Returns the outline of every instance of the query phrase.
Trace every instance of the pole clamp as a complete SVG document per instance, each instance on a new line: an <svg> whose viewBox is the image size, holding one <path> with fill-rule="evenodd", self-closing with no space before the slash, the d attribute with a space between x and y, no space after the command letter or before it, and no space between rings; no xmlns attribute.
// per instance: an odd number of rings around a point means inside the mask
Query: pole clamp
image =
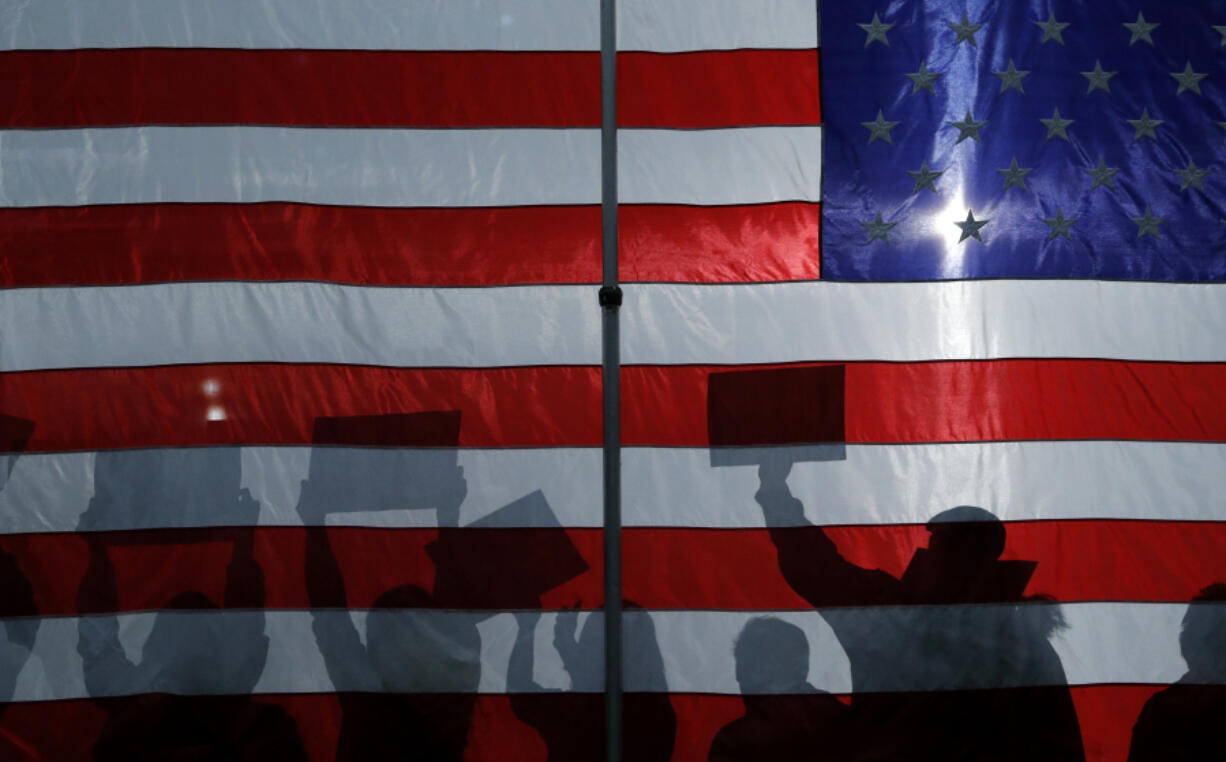
<svg viewBox="0 0 1226 762"><path fill-rule="evenodd" d="M604 286L600 288L598 296L600 306L604 308L613 308L620 307L623 302L623 294L622 289L618 286L615 285L611 286Z"/></svg>

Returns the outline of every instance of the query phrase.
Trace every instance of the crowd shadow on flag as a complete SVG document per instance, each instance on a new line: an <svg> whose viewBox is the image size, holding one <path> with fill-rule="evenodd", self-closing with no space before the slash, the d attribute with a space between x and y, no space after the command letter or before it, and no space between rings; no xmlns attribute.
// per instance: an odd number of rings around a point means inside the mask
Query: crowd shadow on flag
<svg viewBox="0 0 1226 762"><path fill-rule="evenodd" d="M787 480L796 460L845 460L844 368L838 365L716 373L708 381L708 418L713 466L757 465L760 483L755 498L763 513L784 580L825 618L849 659L852 683L849 721L841 731L831 726L823 745L852 750L846 758L868 762L979 759L1024 762L1081 762L1085 759L1079 725L1063 667L1050 639L1065 623L1054 600L1024 595L1036 563L1002 560L1007 528L988 510L964 505L940 512L928 522L929 546L916 551L905 572L897 578L882 570L862 568L845 558L824 530L807 520L803 503L792 495ZM746 698L746 716L726 729L755 727L754 743L763 750L797 732L788 713L778 710L777 726L756 710L757 698Z"/></svg>
<svg viewBox="0 0 1226 762"><path fill-rule="evenodd" d="M1226 583L1218 582L1204 588L1191 602L1182 620L1179 642L1182 655L1188 666L1187 672L1175 683L1150 698L1144 706L1133 728L1128 762L1185 762L1226 759L1226 735L1223 731L1223 721L1226 717Z"/></svg>
<svg viewBox="0 0 1226 762"><path fill-rule="evenodd" d="M595 614L588 617L580 631L578 608L559 611L555 621L552 642L570 679L570 691L547 691L534 680L534 644L540 612L517 613L518 634L508 664L507 683L512 710L519 719L537 731L545 743L550 761L601 759L604 753L603 619ZM668 693L663 660L651 616L633 601L623 601L623 625L624 681L633 690L623 694L623 759L664 762L672 758L678 721Z"/></svg>
<svg viewBox="0 0 1226 762"><path fill-rule="evenodd" d="M469 525L459 526L460 509L467 495L467 481L458 460L459 412L435 411L421 413L316 419L308 478L303 484L298 509L307 533L305 571L315 636L342 709L337 755L338 760L461 760L464 756L482 677L482 622L507 611L538 612L542 595L587 572L588 566L540 491L532 492ZM424 550L435 568L432 585L401 584L380 593L366 618L364 640L354 620L343 611L351 604L347 582L330 541L328 523L349 523L343 513L403 511L432 511L438 530ZM562 659L572 677L572 690L562 695L522 686L532 683L530 653L526 677L515 668L524 664L522 648L513 651L507 683L515 713L539 733L554 760L600 757L603 700L600 693L601 631L590 622L579 637L573 631ZM669 723L664 754L650 752L642 760L670 758L675 724L666 693L661 692ZM377 545L363 562L393 569L404 559L378 557ZM658 682L663 689L663 666L648 619L647 636L654 651ZM574 623L573 613L561 619Z"/></svg>
<svg viewBox="0 0 1226 762"><path fill-rule="evenodd" d="M78 591L78 646L86 691L108 717L92 748L93 760L133 761L207 758L221 760L307 760L296 721L282 708L250 696L265 668L270 643L265 633L265 576L254 555L254 532L260 507L241 486L241 467L237 448L100 453L95 460L95 493L78 526L88 545L88 565ZM190 531L106 532L99 528L154 526L160 514L162 522L192 526L221 524L233 550L226 571L221 602L194 588L176 592L159 607L138 659L128 657L120 633L135 620L114 614L122 608L113 555L129 546L163 546L171 551L194 538Z"/></svg>

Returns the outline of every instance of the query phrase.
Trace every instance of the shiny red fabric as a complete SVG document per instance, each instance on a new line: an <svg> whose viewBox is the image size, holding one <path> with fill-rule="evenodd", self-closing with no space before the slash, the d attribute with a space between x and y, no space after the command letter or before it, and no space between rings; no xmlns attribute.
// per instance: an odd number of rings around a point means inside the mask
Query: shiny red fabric
<svg viewBox="0 0 1226 762"><path fill-rule="evenodd" d="M848 443L948 442L1059 439L1110 439L1226 441L1226 408L1220 404L1220 390L1226 383L1226 363L1187 364L1118 361L1020 359L1010 360L903 363L858 362L846 364L846 434ZM705 446L707 442L707 376L723 366L629 366L622 368L623 400L623 441L627 444L657 444Z"/></svg>
<svg viewBox="0 0 1226 762"><path fill-rule="evenodd" d="M218 280L310 280L377 285L467 286L600 282L600 209L596 206L477 208L370 208L261 203L257 204L164 204L0 209L0 286L101 285ZM787 202L767 205L700 207L661 205L625 206L620 209L620 268L623 281L744 282L814 279L820 275L820 204Z"/></svg>

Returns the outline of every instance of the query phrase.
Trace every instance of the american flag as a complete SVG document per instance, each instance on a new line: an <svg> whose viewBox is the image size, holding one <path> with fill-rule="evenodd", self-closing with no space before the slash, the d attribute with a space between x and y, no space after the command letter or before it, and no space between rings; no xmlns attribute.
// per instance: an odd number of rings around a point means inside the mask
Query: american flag
<svg viewBox="0 0 1226 762"><path fill-rule="evenodd" d="M184 743L225 744L238 758L372 759L427 748L439 759L593 758L599 752L601 556L599 13L596 0L347 1L44 0L0 5L0 404L7 455L0 498L7 643L0 664L0 739L17 759L155 758ZM1225 578L1226 362L1221 166L1226 3L837 1L620 0L618 8L625 550L627 747L638 758L702 759L726 752L763 706L781 719L748 733L751 741L828 714L816 754L852 759L873 737L897 741L915 699L949 708L942 723L879 754L974 748L953 696L1008 710L1001 697L1029 691L1071 705L1077 757L1124 761L1143 705L1186 673L1180 625L1196 592ZM773 378L839 365L842 456L747 447L743 463L783 452L791 473L714 463L710 385L722 373L775 371ZM1003 562L1030 563L1015 595L969 600L880 595L931 550L928 520L953 506L979 506L1004 524ZM984 630L1035 613L1064 625L1042 635L1058 668L977 669L1023 655ZM870 573L878 593L836 573L828 596L790 565L796 548ZM798 682L752 680L797 632L808 667ZM925 635L984 652L925 673Z"/></svg>

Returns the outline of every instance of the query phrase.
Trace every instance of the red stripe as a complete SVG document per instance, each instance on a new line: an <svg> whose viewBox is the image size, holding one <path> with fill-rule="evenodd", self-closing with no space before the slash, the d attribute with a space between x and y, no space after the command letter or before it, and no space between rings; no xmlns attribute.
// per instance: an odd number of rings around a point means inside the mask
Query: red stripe
<svg viewBox="0 0 1226 762"><path fill-rule="evenodd" d="M129 447L216 444L310 444L316 417L461 410L460 446L598 446L601 440L600 368L590 366L489 369L401 369L327 365L247 365L237 364L0 373L0 395L7 412L36 422L27 450L87 450ZM225 412L225 421L207 421L206 414L217 406ZM216 380L217 396L205 395L204 383Z"/></svg>
<svg viewBox="0 0 1226 762"><path fill-rule="evenodd" d="M696 207L649 205L640 206L624 205L618 209L619 226L620 278L625 281L656 281L710 283L735 283L818 279L820 275L820 234L821 208L819 203L785 202L758 206Z"/></svg>
<svg viewBox="0 0 1226 762"><path fill-rule="evenodd" d="M598 52L505 52L177 49L134 49L0 52L0 127L36 128L150 124L234 124L391 127L597 127L600 123L600 63ZM819 123L817 51L744 50L677 54L624 53L619 56L619 118L625 126L705 127Z"/></svg>
<svg viewBox="0 0 1226 762"><path fill-rule="evenodd" d="M345 582L345 597L312 602L305 587L306 529L265 527L256 529L185 529L79 535L70 533L3 536L0 545L34 583L39 614L68 615L99 610L137 611L160 608L183 590L198 590L223 605L225 578L237 535L254 532L254 556L264 573L268 608L371 607L380 594L402 584L435 591L438 607L468 609L598 607L602 600L602 550L600 529L567 529L565 535L589 569L561 585L552 577L545 591L529 589L550 572L562 530L519 529L461 530L445 554L427 550L439 537L434 529L331 528L327 535ZM1038 562L1025 594L1050 595L1064 602L1101 600L1187 602L1209 581L1223 577L1219 550L1226 545L1226 523L1087 521L1009 523L1005 558ZM756 529L722 530L632 528L624 533L624 588L626 598L650 609L784 610L810 607L784 580L768 532ZM927 546L928 534L921 525L826 528L825 533L852 564L901 576L916 549ZM77 601L89 559L87 540L105 545L115 569L118 600L108 606ZM446 587L436 586L436 560L445 570L467 570ZM490 573L491 565L518 571L505 577ZM786 531L802 534L820 530L800 528ZM500 551L511 558L493 562Z"/></svg>
<svg viewBox="0 0 1226 762"><path fill-rule="evenodd" d="M560 127L599 125L599 55L594 53L550 53L255 50L158 48L54 51L15 51L0 53L0 122L4 127L71 127L148 124L245 124L339 126L469 127L514 125Z"/></svg>
<svg viewBox="0 0 1226 762"><path fill-rule="evenodd" d="M92 700L11 703L0 718L0 750L6 743L33 751L28 754L14 753L15 760L75 762L89 757L92 744L106 723L107 712ZM1070 688L1080 724L1087 759L1096 762L1125 762L1132 728L1145 701L1162 688L1158 686L1109 685ZM546 748L538 733L515 717L509 697L502 695L480 695L476 699L465 757L469 761L496 759L511 762L536 762L545 759ZM745 713L741 697L677 694L669 696L677 720L673 762L705 762L714 737L722 727ZM330 694L260 695L256 700L284 708L295 720L311 760L333 760L342 717L338 697ZM599 705L600 697L584 694L547 694L531 699L543 705L555 704L558 716L565 717L580 732L587 732L599 739L599 729L587 727L588 704ZM114 709L134 699L107 700L106 705ZM629 693L627 700L635 703L640 697Z"/></svg>
<svg viewBox="0 0 1226 762"><path fill-rule="evenodd" d="M599 283L600 208L593 206L427 209L332 207L268 203L264 204L170 204L0 209L0 286L89 285L205 280L318 280L360 284L452 286L539 283ZM810 279L819 276L819 204L782 203L769 205L719 207L625 206L620 211L622 279L634 281L736 282Z"/></svg>
<svg viewBox="0 0 1226 762"><path fill-rule="evenodd" d="M618 55L618 123L623 126L664 126L694 128L752 125L801 125L821 123L818 57L817 50L742 50L683 53L622 53Z"/></svg>
<svg viewBox="0 0 1226 762"><path fill-rule="evenodd" d="M1226 406L1221 405L1221 389L1226 388L1226 364L1149 363L1099 360L1000 360L911 363L854 362L846 366L845 418L848 443L944 442L1055 439L1120 439L1226 441ZM623 442L628 445L671 445L704 446L707 442L707 375L731 368L696 366L630 366L622 368Z"/></svg>
<svg viewBox="0 0 1226 762"><path fill-rule="evenodd" d="M600 442L600 369L588 366L475 369L402 369L347 366L237 364L15 372L0 374L0 394L6 413L37 422L28 449L46 451L214 444L309 444L315 417L445 410L462 410L460 446L598 446ZM870 443L1072 439L1226 441L1226 406L1220 405L1220 390L1226 387L1226 363L1189 364L1086 360L1001 360L916 363L852 363L846 369L846 422L848 443ZM696 366L631 366L623 368L623 441L627 445L706 446L706 376L716 368ZM217 405L225 409L226 421L206 422L206 412ZM218 381L221 397L206 397L202 387L207 380Z"/></svg>

